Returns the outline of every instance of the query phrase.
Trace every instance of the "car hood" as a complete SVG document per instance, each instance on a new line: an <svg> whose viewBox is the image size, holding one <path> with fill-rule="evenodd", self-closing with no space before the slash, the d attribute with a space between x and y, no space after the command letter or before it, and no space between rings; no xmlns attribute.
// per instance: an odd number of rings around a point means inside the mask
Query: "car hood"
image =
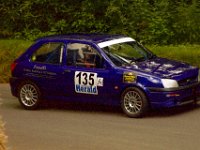
<svg viewBox="0 0 200 150"><path fill-rule="evenodd" d="M198 75L198 68L184 63L167 59L163 58L161 58L157 57L157 58L152 59L141 62L137 62L137 63L133 65L133 69L135 70L135 69L139 71L153 75L162 78L167 78L179 80L185 78L193 77Z"/></svg>

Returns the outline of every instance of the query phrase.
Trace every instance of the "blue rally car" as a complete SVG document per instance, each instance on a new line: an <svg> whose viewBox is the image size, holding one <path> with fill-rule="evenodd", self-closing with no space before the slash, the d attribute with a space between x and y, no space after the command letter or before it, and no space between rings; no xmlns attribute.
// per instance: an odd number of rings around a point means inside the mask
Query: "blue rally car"
<svg viewBox="0 0 200 150"><path fill-rule="evenodd" d="M199 69L187 64L163 58L159 58L132 38L126 36L120 35L90 34L68 34L66 35L54 35L38 39L30 48L12 63L11 68L12 76L10 82L12 94L17 97L24 108L29 109L36 109L43 99L49 100L52 99L58 99L85 102L92 102L111 105L120 105L125 114L130 117L140 117L146 113L149 108L172 107L197 101L199 93L199 82L200 78Z"/></svg>

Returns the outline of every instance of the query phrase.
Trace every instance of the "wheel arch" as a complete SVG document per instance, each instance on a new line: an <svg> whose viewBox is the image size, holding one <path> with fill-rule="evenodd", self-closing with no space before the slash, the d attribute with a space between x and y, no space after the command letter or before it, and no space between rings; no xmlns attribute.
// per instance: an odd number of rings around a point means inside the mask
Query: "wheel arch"
<svg viewBox="0 0 200 150"><path fill-rule="evenodd" d="M128 85L123 88L122 89L120 93L120 100L121 98L121 97L124 91L129 88L134 87L142 91L144 94L147 100L149 107L151 107L151 104L149 98L147 94L146 89L144 86L137 84L130 84Z"/></svg>
<svg viewBox="0 0 200 150"><path fill-rule="evenodd" d="M17 92L16 90L17 94L18 95L20 87L21 86L25 83L28 82L33 83L36 87L37 85L37 87L40 91L41 97L43 92L40 90L42 90L41 86L36 83L36 81L30 78L24 78L20 80L17 85L17 90L16 88Z"/></svg>
<svg viewBox="0 0 200 150"><path fill-rule="evenodd" d="M25 80L22 80L18 86L18 91L17 96L20 103L25 109L29 110L33 110L37 109L40 105L42 101L42 94L39 87L38 86L33 80L25 79L27 80L23 79Z"/></svg>
<svg viewBox="0 0 200 150"><path fill-rule="evenodd" d="M126 86L121 92L120 98L121 106L121 107L123 111L128 117L139 118L145 116L147 112L150 108L151 107L150 104L148 97L145 91L141 86L135 85L131 84L133 85ZM134 95L132 94L130 95L129 93L131 92L134 91ZM136 95L138 95L139 96L135 96L136 93Z"/></svg>

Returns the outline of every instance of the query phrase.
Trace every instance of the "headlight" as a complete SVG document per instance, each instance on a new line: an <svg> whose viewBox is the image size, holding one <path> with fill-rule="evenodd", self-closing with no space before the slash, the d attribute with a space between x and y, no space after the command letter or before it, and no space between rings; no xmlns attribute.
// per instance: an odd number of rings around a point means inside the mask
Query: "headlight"
<svg viewBox="0 0 200 150"><path fill-rule="evenodd" d="M164 88L173 88L178 87L178 84L176 80L168 79L161 79L162 85L163 83Z"/></svg>

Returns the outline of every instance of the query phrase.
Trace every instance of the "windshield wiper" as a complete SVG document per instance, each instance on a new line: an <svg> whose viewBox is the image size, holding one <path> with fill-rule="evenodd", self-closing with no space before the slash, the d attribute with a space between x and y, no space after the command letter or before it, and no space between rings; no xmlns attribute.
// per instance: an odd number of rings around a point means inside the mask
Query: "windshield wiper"
<svg viewBox="0 0 200 150"><path fill-rule="evenodd" d="M146 60L146 58L144 57L140 57L135 60L138 62L140 62Z"/></svg>
<svg viewBox="0 0 200 150"><path fill-rule="evenodd" d="M148 59L153 59L157 57L155 54L151 53L151 55L149 55Z"/></svg>

